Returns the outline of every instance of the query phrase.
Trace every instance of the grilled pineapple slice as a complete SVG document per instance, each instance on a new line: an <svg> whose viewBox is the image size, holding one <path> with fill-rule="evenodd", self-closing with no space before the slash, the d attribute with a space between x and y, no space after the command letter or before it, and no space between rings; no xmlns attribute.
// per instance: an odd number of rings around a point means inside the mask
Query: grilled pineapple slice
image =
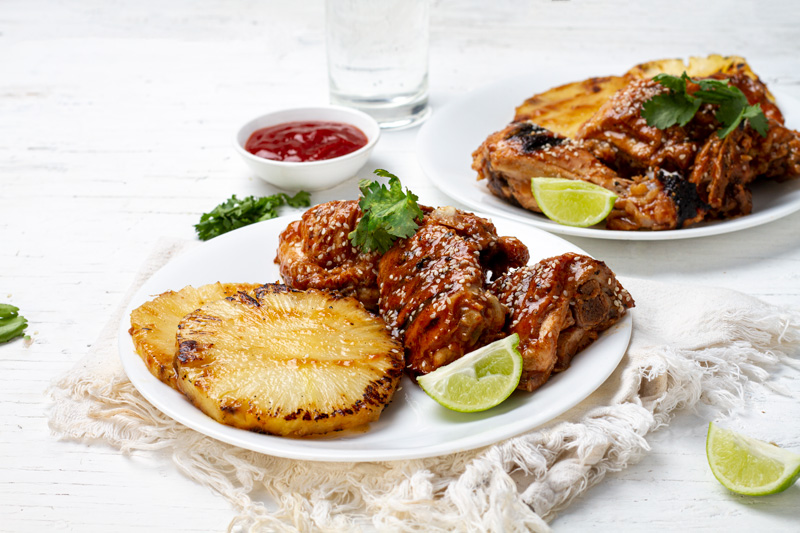
<svg viewBox="0 0 800 533"><path fill-rule="evenodd" d="M233 295L240 291L249 292L260 286L260 284L241 284L229 283L223 284L218 282L196 288L188 286L178 291L168 291L133 310L131 314L131 326L129 330L136 350L152 374L162 381L176 389L176 383L173 362L177 348L176 337L178 325L185 315L199 308L207 303Z"/></svg>
<svg viewBox="0 0 800 533"><path fill-rule="evenodd" d="M732 74L742 72L754 79L758 79L756 75L751 69L744 58L737 56L722 56L715 53L706 57L690 57L687 63L680 59L667 59L651 61L637 65L629 70L624 77L631 79L638 79L651 78L658 74L664 73L679 77L685 70L691 78L705 78L717 73Z"/></svg>
<svg viewBox="0 0 800 533"><path fill-rule="evenodd" d="M186 316L181 322L178 332L179 351L175 359L178 387L194 405L218 422L244 429L284 436L305 436L358 427L376 420L396 389L404 366L402 345L390 336L383 321L371 314L355 298L335 296L321 291L296 291L281 285L267 285L255 290L255 297L241 294L209 304Z"/></svg>
<svg viewBox="0 0 800 533"><path fill-rule="evenodd" d="M566 137L573 138L582 124L588 120L606 100L629 83L628 79L618 76L592 78L582 81L563 85L533 96L517 107L514 121L531 120L541 126Z"/></svg>
<svg viewBox="0 0 800 533"><path fill-rule="evenodd" d="M680 76L685 70L689 76L696 78L704 78L720 72L730 74L741 72L754 79L758 78L743 58L738 56L722 56L714 54L707 57L691 57L686 64L682 59L668 59L646 62L632 68L622 76L612 76L593 78L560 86L533 96L516 108L515 121L532 120L539 125L567 137L573 138L582 124L588 120L613 94L635 79L651 78L658 74L663 73ZM773 97L768 93L770 100L774 101Z"/></svg>

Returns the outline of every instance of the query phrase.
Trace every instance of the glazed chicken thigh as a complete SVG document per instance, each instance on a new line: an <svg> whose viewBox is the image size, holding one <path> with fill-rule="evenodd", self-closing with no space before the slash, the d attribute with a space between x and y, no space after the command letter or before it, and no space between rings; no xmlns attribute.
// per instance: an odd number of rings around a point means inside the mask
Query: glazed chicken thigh
<svg viewBox="0 0 800 533"><path fill-rule="evenodd" d="M571 104L557 99L549 106L541 103L564 92L574 95L564 87L556 88L526 102L540 111L520 114L502 130L491 134L473 154L473 169L477 171L479 180L487 179L489 192L515 205L536 212L542 212L531 192L531 177L555 177L589 182L613 191L619 197L604 224L609 230L672 230L688 227L704 220L725 219L749 214L752 210L751 183L760 178L786 180L800 177L800 134L783 126L783 117L764 84L753 74L740 64L704 77L719 80L740 90L749 105L759 105L769 126L766 136L762 137L747 121L743 121L722 140L717 133L721 126L717 118L718 106L704 102L686 125L675 124L664 129L649 125L641 113L646 102L671 90L649 76L586 80L594 83L579 85L586 90L598 90L604 101L596 96ZM566 122L580 116L581 122L560 128L562 132L568 129L571 139L534 123L563 105ZM686 93L692 95L701 87L692 81L686 83ZM597 105L602 102L588 118L585 109L587 104ZM557 128L551 116L545 123Z"/></svg>
<svg viewBox="0 0 800 533"><path fill-rule="evenodd" d="M520 339L518 348L523 358L523 374L518 388L531 392L543 385L553 372L560 372L568 367L573 356L597 339L598 335L619 320L635 304L630 295L619 283L610 269L602 262L583 255L568 253L508 272L495 281L490 289L510 311L504 330L506 335L517 333Z"/></svg>
<svg viewBox="0 0 800 533"><path fill-rule="evenodd" d="M346 296L355 296L367 309L376 310L378 301L377 266L379 254L362 252L351 244L348 235L356 226L362 215L357 201L334 201L317 205L305 212L300 220L290 223L279 237L279 245L276 260L284 283L291 288L302 290L313 288L335 290Z"/></svg>
<svg viewBox="0 0 800 533"><path fill-rule="evenodd" d="M674 229L702 218L704 212L695 187L690 184L683 185L683 178L678 179L676 174L661 170L630 179L621 176L598 160L582 143L570 140L529 122L513 122L502 130L491 135L473 154L473 169L478 170L478 179L488 179L488 189L497 196L531 211L541 212L531 190L531 177L553 177L585 181L604 187L618 195L618 199L606 223L607 229L648 229L653 230Z"/></svg>
<svg viewBox="0 0 800 533"><path fill-rule="evenodd" d="M503 336L502 328L506 318L506 310L495 295L485 289L489 276L497 277L528 262L528 249L514 237L498 237L492 222L451 207L441 207L428 214L414 236L400 240L379 260L378 279L380 290L380 314L395 337L402 341L406 350L406 367L411 375L426 374L461 357L471 351Z"/></svg>

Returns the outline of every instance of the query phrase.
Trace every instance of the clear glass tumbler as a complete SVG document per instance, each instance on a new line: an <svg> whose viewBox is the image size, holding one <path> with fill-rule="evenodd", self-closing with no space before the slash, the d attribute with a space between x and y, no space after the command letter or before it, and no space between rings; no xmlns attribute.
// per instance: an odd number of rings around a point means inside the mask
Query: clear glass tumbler
<svg viewBox="0 0 800 533"><path fill-rule="evenodd" d="M326 39L331 103L357 108L373 116L383 128L397 128L411 126L425 119L429 114L428 93L429 0L326 0Z"/></svg>

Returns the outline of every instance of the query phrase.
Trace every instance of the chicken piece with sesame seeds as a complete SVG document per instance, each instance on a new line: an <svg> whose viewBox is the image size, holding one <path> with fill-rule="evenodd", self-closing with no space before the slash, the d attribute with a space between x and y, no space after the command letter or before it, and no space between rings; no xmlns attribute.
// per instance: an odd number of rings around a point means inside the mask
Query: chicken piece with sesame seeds
<svg viewBox="0 0 800 533"><path fill-rule="evenodd" d="M773 119L768 117L769 130L764 138L751 128L737 128L723 139L715 135L709 137L698 153L688 181L695 185L701 198L708 206L708 219L724 219L750 214L752 210L752 200L751 183L757 179L769 179L786 180L800 178L800 133L787 128Z"/></svg>
<svg viewBox="0 0 800 533"><path fill-rule="evenodd" d="M290 223L280 236L276 261L283 281L288 287L300 290L310 289L335 290L346 296L353 296L364 304L367 309L376 310L379 294L377 279L377 265L379 253L365 253L353 246L347 235L355 228L362 215L357 201L332 201L315 206L305 212L300 220Z"/></svg>
<svg viewBox="0 0 800 533"><path fill-rule="evenodd" d="M617 281L613 272L602 262L583 255L567 253L507 273L494 281L489 289L509 311L504 330L504 335L518 334L520 339L518 348L523 358L523 372L518 389L532 391L542 386L553 372L559 372L568 368L573 356L596 340L599 334L618 321L635 304L630 295Z"/></svg>
<svg viewBox="0 0 800 533"><path fill-rule="evenodd" d="M507 311L493 294L486 290L487 283L509 270L526 264L529 256L526 246L513 237L498 237L494 226L489 220L449 207L441 207L427 214L415 235L407 239L398 240L379 261L378 278L380 289L380 313L390 330L405 346L407 371L414 376L428 373L459 358L464 354L504 336L502 330Z"/></svg>
<svg viewBox="0 0 800 533"><path fill-rule="evenodd" d="M641 113L643 103L656 96L668 92L666 87L650 79L633 81L606 101L588 121L581 126L576 135L586 148L604 164L623 176L632 176L645 173L649 169L656 167L688 175L696 154L703 142L716 130L717 124L714 119L712 107L706 104L702 107L693 120L685 126L673 125L663 130L649 125Z"/></svg>
<svg viewBox="0 0 800 533"><path fill-rule="evenodd" d="M655 96L666 93L669 89L652 79L634 81L616 93L577 131L576 138L603 163L621 175L631 177L636 181L629 194L621 197L606 224L609 229L674 229L688 226L703 220L726 219L750 214L752 207L750 184L757 178L791 179L800 176L800 135L784 126L782 113L769 98L767 88L762 82L743 73L729 74L717 73L710 78L723 80L742 91L751 105L759 104L770 126L765 138L744 122L722 140L715 132L720 128L713 105L703 104L686 126L676 125L663 129L648 125L642 114L643 104ZM655 202L656 209L643 209L638 206L656 193L663 188L674 201L676 209L671 209L668 202ZM687 92L692 94L701 88L696 83L687 83Z"/></svg>
<svg viewBox="0 0 800 533"><path fill-rule="evenodd" d="M537 212L541 211L531 191L531 177L551 177L587 181L621 194L626 190L630 183L605 166L579 144L529 121L509 123L504 129L490 135L478 149L474 151L472 168L478 172L478 180L487 179L489 190L495 195L521 207Z"/></svg>
<svg viewBox="0 0 800 533"><path fill-rule="evenodd" d="M669 89L653 79L634 79L615 92L569 138L544 128L530 120L519 120L492 134L473 154L473 167L478 173L478 180L487 179L490 193L514 205L536 212L541 212L531 190L531 177L553 177L591 182L612 191L619 196L605 222L606 229L630 231L645 230L659 231L685 228L707 220L732 218L749 214L752 209L751 182L757 179L787 180L800 177L800 133L785 127L783 117L764 84L755 75L743 71L713 73L710 78L722 80L742 91L751 106L759 104L769 125L767 136L762 138L745 120L723 140L716 133L720 128L715 105L704 103L686 125L675 124L664 129L649 125L642 115L643 105L652 98L667 93ZM701 86L689 82L686 91L692 95Z"/></svg>
<svg viewBox="0 0 800 533"><path fill-rule="evenodd" d="M491 193L513 204L535 212L542 212L531 190L531 177L555 177L589 182L603 187L619 195L614 207L606 222L606 228L618 230L657 230L674 229L697 222L705 212L695 187L680 176L680 181L675 180L677 174L659 170L630 178L622 177L599 161L583 144L558 135L529 121L510 124L504 129L489 136L479 149L473 153L473 168L478 171L478 179L488 179L488 187Z"/></svg>

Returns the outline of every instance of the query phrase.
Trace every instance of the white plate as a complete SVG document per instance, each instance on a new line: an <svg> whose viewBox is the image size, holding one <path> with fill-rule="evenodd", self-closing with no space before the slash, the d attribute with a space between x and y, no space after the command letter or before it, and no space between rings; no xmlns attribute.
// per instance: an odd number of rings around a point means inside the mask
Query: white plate
<svg viewBox="0 0 800 533"><path fill-rule="evenodd" d="M522 75L488 85L453 101L432 115L419 132L417 143L418 158L425 174L445 194L476 210L505 217L553 232L562 234L603 239L640 240L666 240L697 237L727 233L767 223L788 215L800 209L800 179L779 183L767 180L753 184L753 211L749 216L723 221L705 222L686 229L662 231L611 231L601 227L581 228L560 225L537 213L513 206L490 193L485 180L477 181L477 172L471 169L472 154L490 134L505 127L513 118L515 108L532 95L554 86L581 78L569 78L561 71L544 78L537 74ZM789 126L800 124L800 101L774 91L778 99L778 103Z"/></svg>
<svg viewBox="0 0 800 533"><path fill-rule="evenodd" d="M486 412L470 414L452 412L440 406L406 377L381 418L364 432L325 438L292 439L255 433L219 424L194 407L179 393L152 376L136 353L128 331L130 311L164 291L215 282L274 282L280 277L274 261L278 235L294 217L283 217L239 229L211 240L178 257L152 276L134 296L119 327L119 350L124 368L131 381L147 400L167 415L187 426L216 439L251 450L277 456L308 460L331 461L368 461L406 459L434 456L481 447L521 433L554 418L584 399L603 383L617 366L627 347L632 327L630 313L583 352L575 357L569 370L552 377L548 383L533 394L516 391L508 401ZM573 245L556 236L511 221L495 220L499 235L516 235L530 247L533 261L567 252L583 252Z"/></svg>

